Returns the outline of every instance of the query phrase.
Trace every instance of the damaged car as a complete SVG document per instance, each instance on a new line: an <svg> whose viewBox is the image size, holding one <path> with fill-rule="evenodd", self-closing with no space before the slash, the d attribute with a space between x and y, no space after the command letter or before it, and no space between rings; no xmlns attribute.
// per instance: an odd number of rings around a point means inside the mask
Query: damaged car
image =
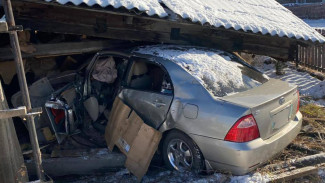
<svg viewBox="0 0 325 183"><path fill-rule="evenodd" d="M48 96L44 106L49 122L58 142L63 144L68 137L73 136L92 128L101 134L105 133L105 126L110 123L109 118L114 99L118 97L138 114L146 124L163 133L159 151L166 166L171 169L182 170L212 170L229 171L237 175L245 174L257 168L285 148L296 137L300 130L302 122L302 116L299 110L299 93L296 86L280 80L270 79L266 76L234 54L218 50L198 47L167 45L137 47L131 51L127 50L117 52L103 51L96 54L91 61L85 64L73 74L73 81L68 83L64 79L65 86L53 87L55 91Z"/></svg>

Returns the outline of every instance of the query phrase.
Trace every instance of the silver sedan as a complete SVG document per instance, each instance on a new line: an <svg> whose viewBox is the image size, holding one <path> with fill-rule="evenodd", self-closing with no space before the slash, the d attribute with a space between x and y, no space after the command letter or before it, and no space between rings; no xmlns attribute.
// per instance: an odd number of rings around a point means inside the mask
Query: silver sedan
<svg viewBox="0 0 325 183"><path fill-rule="evenodd" d="M85 106L94 124L99 124L100 113L110 106L108 99L113 99L117 96L135 111L147 124L163 133L160 149L165 163L170 169L183 170L217 170L231 172L237 175L241 175L253 170L271 158L282 150L296 137L300 130L302 122L302 116L299 110L299 95L297 87L286 82L269 78L233 54L218 50L186 46L159 45L135 48L133 51L119 52L102 51L95 56L85 69L80 69L82 76L80 81L73 83L80 83L80 86L68 85L77 89L82 97L77 100L68 100L67 92L56 92L57 97L46 103L46 108L59 143L68 135L74 134L75 130L82 125L83 118L73 119L86 112L82 111L73 111L72 105L76 106L91 103L91 107ZM105 60L114 61L117 69L112 72L98 72L103 74L98 82L94 76L94 68L101 68ZM110 73L114 73L116 80L113 85L101 81L107 79L112 80ZM82 101L76 104L70 104L74 101Z"/></svg>
<svg viewBox="0 0 325 183"><path fill-rule="evenodd" d="M164 160L169 168L178 170L183 169L199 170L206 169L229 171L237 175L248 173L264 163L282 150L297 136L301 128L302 116L299 110L299 93L296 86L280 80L270 79L234 55L226 52L201 48L178 46L149 46L136 49L134 53L138 57L144 58L148 61L159 64L169 75L173 89L173 96L167 98L165 94L160 96L134 95L129 91L125 91L124 100L133 106L143 108L140 103L143 97L155 99L156 105L152 111L149 107L147 113L151 113L158 108L165 108L166 115L162 115L163 122L156 127L164 134L162 145L162 152Z"/></svg>

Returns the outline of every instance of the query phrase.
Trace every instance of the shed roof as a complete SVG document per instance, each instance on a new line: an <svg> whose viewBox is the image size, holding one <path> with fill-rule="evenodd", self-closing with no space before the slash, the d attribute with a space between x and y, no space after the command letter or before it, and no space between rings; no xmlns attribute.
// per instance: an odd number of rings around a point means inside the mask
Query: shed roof
<svg viewBox="0 0 325 183"><path fill-rule="evenodd" d="M168 9L179 16L184 19L188 19L195 23L199 23L203 25L211 25L215 27L223 27L227 29L233 29L248 32L258 33L260 34L298 39L315 42L325 43L325 38L299 18L297 17L287 9L274 0L265 0L261 1L251 0L200 0L202 1L194 0L118 0L43 0L49 2L56 2L60 4L64 4L71 3L77 6L85 4L91 7L96 5L104 8L110 6L117 8L125 8L129 10L136 9L147 14L149 16L157 15L161 18L172 18Z"/></svg>

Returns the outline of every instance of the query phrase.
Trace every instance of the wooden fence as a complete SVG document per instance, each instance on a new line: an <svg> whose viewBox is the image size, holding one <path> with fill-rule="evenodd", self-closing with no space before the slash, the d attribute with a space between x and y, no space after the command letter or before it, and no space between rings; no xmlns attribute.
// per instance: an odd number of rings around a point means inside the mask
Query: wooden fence
<svg viewBox="0 0 325 183"><path fill-rule="evenodd" d="M298 60L300 65L305 66L312 69L325 73L325 45L320 45L322 46L318 46L304 47L298 46Z"/></svg>

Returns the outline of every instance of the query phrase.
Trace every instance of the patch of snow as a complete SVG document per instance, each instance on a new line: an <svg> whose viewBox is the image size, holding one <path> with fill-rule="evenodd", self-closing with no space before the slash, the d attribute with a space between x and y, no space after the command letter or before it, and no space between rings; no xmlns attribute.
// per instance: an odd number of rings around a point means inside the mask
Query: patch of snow
<svg viewBox="0 0 325 183"><path fill-rule="evenodd" d="M274 0L261 1L251 0L241 1L243 0L211 0L207 1L189 0L161 0L168 8L185 19L189 19L194 22L198 22L202 24L208 23L209 24L216 27L223 27L227 29L232 28L236 30L242 30L246 32L251 31L255 33L270 34L273 36L285 37L316 41L325 42L325 38L318 33L290 11Z"/></svg>
<svg viewBox="0 0 325 183"><path fill-rule="evenodd" d="M325 180L325 168L320 168L318 172L318 174L320 177L321 178Z"/></svg>
<svg viewBox="0 0 325 183"><path fill-rule="evenodd" d="M118 176L121 176L130 174L129 170L125 169L119 171L114 175Z"/></svg>
<svg viewBox="0 0 325 183"><path fill-rule="evenodd" d="M231 177L230 183L243 183L241 182L250 183L265 183L270 181L269 177L267 176L263 176L263 175L259 173L255 173L252 175L236 176Z"/></svg>
<svg viewBox="0 0 325 183"><path fill-rule="evenodd" d="M280 79L289 82L289 83L297 85L300 93L303 96L310 96L315 100L321 99L325 97L325 81L322 81L312 76L308 73L304 72L300 72L294 69L292 63L287 63L287 67L285 69L284 67L285 74L283 75L276 75L275 66L273 63L268 64L264 64L262 58L260 62L256 59L260 58L258 57L253 61L257 61L257 63L255 63L255 67L265 74L271 78ZM323 105L324 101L320 100L319 105ZM317 100L315 103L317 104ZM263 57L266 58L268 57Z"/></svg>
<svg viewBox="0 0 325 183"><path fill-rule="evenodd" d="M102 149L98 151L96 155L100 155L98 156L104 155L108 155L109 154L107 149Z"/></svg>
<svg viewBox="0 0 325 183"><path fill-rule="evenodd" d="M78 6L83 3L89 6L99 5L100 6L104 8L108 6L112 6L115 8L119 8L123 7L129 10L136 8L140 11L146 12L149 16L157 15L160 17L165 17L168 15L164 9L160 4L158 0L144 0L146 1L138 0L46 0L44 1L51 2L57 2L61 4L72 3L77 6Z"/></svg>
<svg viewBox="0 0 325 183"><path fill-rule="evenodd" d="M0 22L6 22L6 19L4 14L1 19L0 17Z"/></svg>
<svg viewBox="0 0 325 183"><path fill-rule="evenodd" d="M268 176L258 173L250 174L243 176L232 176L225 174L219 173L215 173L211 175L199 175L196 173L185 171L181 172L173 171L153 171L151 170L144 176L141 182L146 183L163 183L167 182L176 183L182 182L201 183L229 182L234 183L263 183L268 182L271 180ZM72 182L76 183L85 182L91 183L102 182L108 183L115 182L121 182L130 183L138 181L135 176L129 173L125 168L120 171L116 172L109 172L105 174L99 175L95 175L83 176L77 179L70 181L65 180L65 182Z"/></svg>
<svg viewBox="0 0 325 183"><path fill-rule="evenodd" d="M225 52L217 50L211 50L189 47L191 46L156 45L158 46L150 46L142 47L135 51L139 53L161 57L173 61L179 65L187 71L212 94L217 97L221 97L237 92L242 91L249 87L247 83L250 83L252 87L260 85L260 83L242 74L242 71L240 67L243 67L243 65L231 59L229 54Z"/></svg>
<svg viewBox="0 0 325 183"><path fill-rule="evenodd" d="M316 20L310 19L304 19L302 20L310 26L317 29L324 29L325 27L325 19L314 19Z"/></svg>

